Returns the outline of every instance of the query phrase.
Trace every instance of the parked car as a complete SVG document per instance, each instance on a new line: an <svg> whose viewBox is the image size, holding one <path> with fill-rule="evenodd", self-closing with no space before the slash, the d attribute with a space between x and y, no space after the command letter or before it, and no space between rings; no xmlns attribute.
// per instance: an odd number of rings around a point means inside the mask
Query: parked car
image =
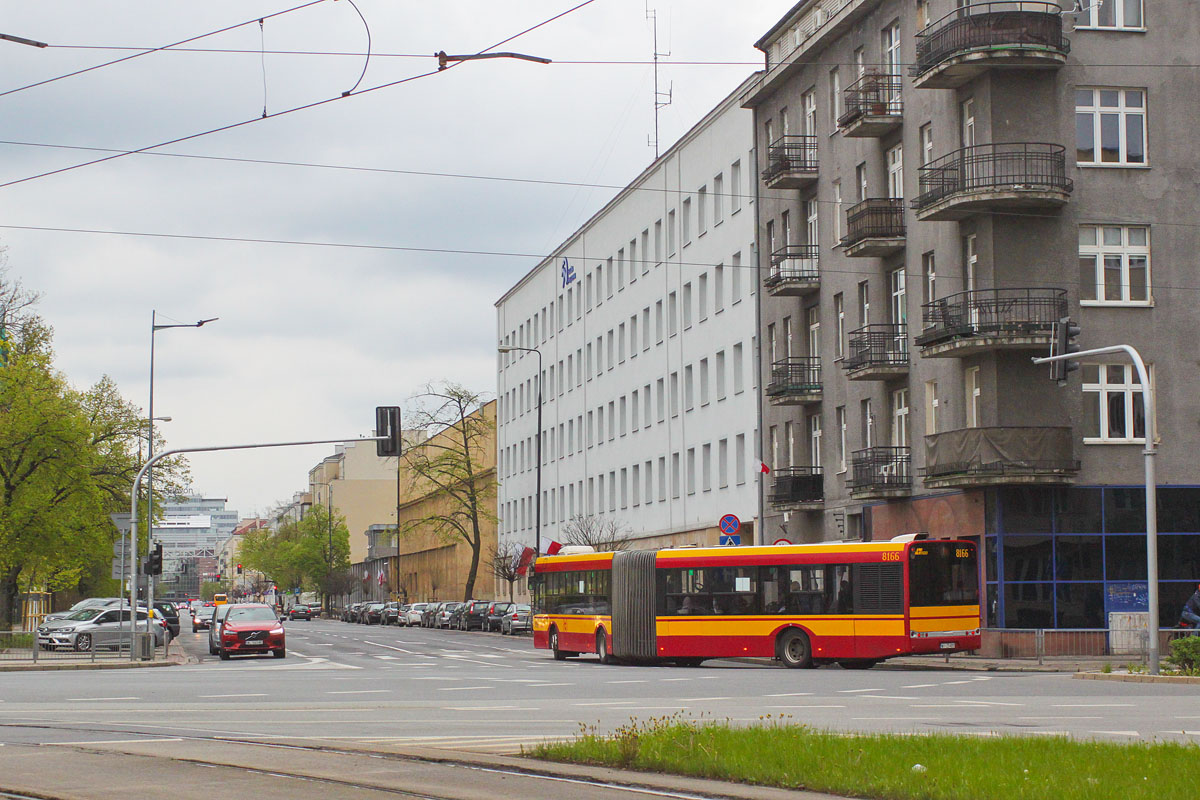
<svg viewBox="0 0 1200 800"><path fill-rule="evenodd" d="M221 624L218 640L218 656L225 661L234 655L271 653L275 658L282 658L286 656L284 627L274 608L265 604L249 603L229 604Z"/></svg>
<svg viewBox="0 0 1200 800"><path fill-rule="evenodd" d="M208 649L210 655L219 655L219 645L220 629L225 617L234 604L224 603L215 606L210 628L208 632Z"/></svg>
<svg viewBox="0 0 1200 800"><path fill-rule="evenodd" d="M445 603L428 603L422 612L420 622L421 627L432 628L437 626L438 618L442 607Z"/></svg>
<svg viewBox="0 0 1200 800"><path fill-rule="evenodd" d="M76 603L67 610L58 612L53 612L45 615L42 620L44 622L65 618L75 613L80 610L88 608L110 607L128 604L123 598L101 597L103 598L87 598Z"/></svg>
<svg viewBox="0 0 1200 800"><path fill-rule="evenodd" d="M486 610L483 626L483 631L494 631L499 630L501 621L505 613L515 604L507 601L496 601L489 604Z"/></svg>
<svg viewBox="0 0 1200 800"><path fill-rule="evenodd" d="M457 621L454 616L456 612L465 605L460 602L447 602L442 604L438 611L437 619L434 626L440 628L452 628Z"/></svg>
<svg viewBox="0 0 1200 800"><path fill-rule="evenodd" d="M409 606L404 618L403 623L406 627L413 625L421 625L423 613L430 604L426 603L414 603Z"/></svg>
<svg viewBox="0 0 1200 800"><path fill-rule="evenodd" d="M172 638L178 637L180 630L180 619L178 609L174 603L165 601L154 601L154 607L163 617L165 621Z"/></svg>
<svg viewBox="0 0 1200 800"><path fill-rule="evenodd" d="M211 627L215 606L202 606L193 609L192 626L193 633L202 630L207 630Z"/></svg>
<svg viewBox="0 0 1200 800"><path fill-rule="evenodd" d="M358 612L363 604L361 603L352 603L344 608L340 619L345 622L356 622Z"/></svg>
<svg viewBox="0 0 1200 800"><path fill-rule="evenodd" d="M68 617L44 622L36 631L38 646L45 650L69 649L84 652L100 649L115 649L120 647L123 641L127 644L130 628L130 611L126 608L89 607L81 609ZM167 629L161 618L153 621L149 631L154 635L156 647L166 644ZM138 608L137 621L144 623L147 618L147 608Z"/></svg>
<svg viewBox="0 0 1200 800"><path fill-rule="evenodd" d="M288 613L288 619L293 620L302 619L310 622L312 618L312 611L309 605L303 604L297 604L292 606Z"/></svg>
<svg viewBox="0 0 1200 800"><path fill-rule="evenodd" d="M459 620L459 628L464 631L479 630L483 630L490 601L482 600L473 600L468 602Z"/></svg>
<svg viewBox="0 0 1200 800"><path fill-rule="evenodd" d="M380 602L367 604L359 613L359 621L364 624L370 625L375 624L380 624L382 617L382 612L385 604Z"/></svg>
<svg viewBox="0 0 1200 800"><path fill-rule="evenodd" d="M526 604L514 604L512 608L502 617L500 630L503 635L511 635L521 632L527 632L531 630L531 607Z"/></svg>
<svg viewBox="0 0 1200 800"><path fill-rule="evenodd" d="M401 604L396 601L392 601L385 604L381 613L381 625L400 624L401 610Z"/></svg>

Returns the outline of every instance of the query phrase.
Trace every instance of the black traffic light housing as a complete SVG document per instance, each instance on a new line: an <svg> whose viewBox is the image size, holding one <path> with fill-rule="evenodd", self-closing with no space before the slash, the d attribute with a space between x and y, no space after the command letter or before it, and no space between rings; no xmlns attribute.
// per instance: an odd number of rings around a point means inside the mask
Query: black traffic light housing
<svg viewBox="0 0 1200 800"><path fill-rule="evenodd" d="M157 543L150 551L146 558L145 565L145 574L150 575L161 575L163 571L163 544Z"/></svg>
<svg viewBox="0 0 1200 800"><path fill-rule="evenodd" d="M1074 340L1081 334L1081 327L1070 319L1069 315L1061 318L1055 326L1055 335L1053 355L1065 355L1078 352L1082 349L1080 344ZM1080 369L1079 361L1065 360L1051 362L1051 378L1061 385L1066 385L1068 374Z"/></svg>
<svg viewBox="0 0 1200 800"><path fill-rule="evenodd" d="M242 564L238 564L237 567L237 574L243 574L243 568Z"/></svg>
<svg viewBox="0 0 1200 800"><path fill-rule="evenodd" d="M387 438L377 440L377 456L384 457L399 457L402 453L401 430L401 416L399 407L389 406L376 407L376 435Z"/></svg>

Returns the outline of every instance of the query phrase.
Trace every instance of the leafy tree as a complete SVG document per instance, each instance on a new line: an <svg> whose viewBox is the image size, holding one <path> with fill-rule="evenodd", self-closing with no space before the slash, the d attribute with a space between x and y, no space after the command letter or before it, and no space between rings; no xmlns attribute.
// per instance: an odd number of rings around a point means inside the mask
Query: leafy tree
<svg viewBox="0 0 1200 800"><path fill-rule="evenodd" d="M349 568L349 534L343 517L335 512L332 516L324 506L315 504L299 522L291 520L283 522L274 530L263 528L243 533L239 547L239 557L244 565L269 577L285 592L298 587L323 593L327 599L335 593L336 576Z"/></svg>
<svg viewBox="0 0 1200 800"><path fill-rule="evenodd" d="M495 469L488 463L488 450L494 450L494 420L485 413L482 396L456 384L446 383L426 388L407 414L411 427L429 431L430 437L404 454L415 493L435 501L424 505L429 511L424 516L399 523L400 534L431 533L444 542L464 542L471 550L471 563L464 589L464 601L473 596L482 553L484 523L498 519L487 503L496 493Z"/></svg>

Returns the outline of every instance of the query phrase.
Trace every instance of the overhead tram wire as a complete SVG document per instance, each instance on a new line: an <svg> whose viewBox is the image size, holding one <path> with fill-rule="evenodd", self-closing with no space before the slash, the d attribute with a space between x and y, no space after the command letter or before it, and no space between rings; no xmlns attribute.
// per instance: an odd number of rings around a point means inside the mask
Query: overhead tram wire
<svg viewBox="0 0 1200 800"><path fill-rule="evenodd" d="M560 257L563 253L536 253L373 244L345 242L329 242L229 236L138 231L108 230L67 227L0 224L0 230L19 230L37 232L71 233L137 237L176 240L279 245L376 251L402 252L535 259L540 262ZM709 262L675 261L668 258L660 262L641 258L632 263L669 265L683 267L709 268L720 266L726 269L758 270L762 268L754 264L731 265ZM877 269L849 270L822 267L823 272L831 274L862 275L878 275ZM1149 289L1188 291L1200 291L1200 285L1191 286L1150 283ZM1054 280L1052 286L1079 286L1081 282Z"/></svg>
<svg viewBox="0 0 1200 800"><path fill-rule="evenodd" d="M439 74L461 65L464 61L457 61L444 68L439 67L432 70L357 91L351 91L263 116L251 118L135 149L1 183L0 189L106 162L132 155L222 132L233 130L263 121L326 105L346 98L359 96ZM595 2L595 0L584 0L579 4L480 50L476 55L482 55ZM325 1L315 0L307 5Z"/></svg>
<svg viewBox="0 0 1200 800"><path fill-rule="evenodd" d="M135 49L139 52L103 63L80 69L54 77L0 92L0 98L9 95L132 60L154 53L172 49L179 45L213 36L268 19L287 14L325 2L327 0L312 0L301 5L248 20L181 40L170 44L147 48L90 48L94 49ZM61 48L62 46L48 44L48 48Z"/></svg>

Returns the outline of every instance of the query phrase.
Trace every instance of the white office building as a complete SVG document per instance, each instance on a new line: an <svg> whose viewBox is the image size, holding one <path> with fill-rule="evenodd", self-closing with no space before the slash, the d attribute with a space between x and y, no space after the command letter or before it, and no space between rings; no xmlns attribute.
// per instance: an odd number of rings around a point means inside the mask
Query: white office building
<svg viewBox="0 0 1200 800"><path fill-rule="evenodd" d="M601 518L645 539L644 547L718 543L718 520L728 513L741 518L743 543L752 543L759 495L755 353L754 152L751 114L737 105L750 80L731 94L497 302L498 344L538 350L500 354L498 368L498 508L501 540L531 546L535 540L539 353L543 394L541 543L565 540L563 526L577 516Z"/></svg>

